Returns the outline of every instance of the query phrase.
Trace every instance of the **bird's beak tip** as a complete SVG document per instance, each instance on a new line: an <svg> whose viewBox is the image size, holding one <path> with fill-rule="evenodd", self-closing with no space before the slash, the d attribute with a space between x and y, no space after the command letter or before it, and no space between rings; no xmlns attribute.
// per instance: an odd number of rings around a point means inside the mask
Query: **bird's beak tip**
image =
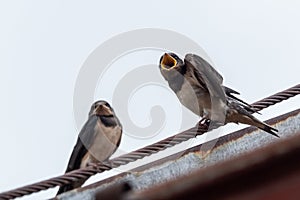
<svg viewBox="0 0 300 200"><path fill-rule="evenodd" d="M111 109L104 105L102 105L98 107L95 111L96 114L99 115L107 115L108 116L113 115L113 113Z"/></svg>

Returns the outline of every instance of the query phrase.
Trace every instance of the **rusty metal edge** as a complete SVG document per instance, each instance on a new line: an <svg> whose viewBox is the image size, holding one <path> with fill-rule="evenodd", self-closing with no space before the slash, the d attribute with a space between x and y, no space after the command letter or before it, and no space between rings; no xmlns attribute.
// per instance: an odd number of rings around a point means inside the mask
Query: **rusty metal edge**
<svg viewBox="0 0 300 200"><path fill-rule="evenodd" d="M300 137L299 132L296 135L286 139L278 141L255 151L216 164L210 167L197 170L188 175L183 176L171 181L157 185L142 191L133 192L132 194L126 197L126 199L136 200L139 199L179 199L183 198L188 199L196 199L201 197L203 199L209 199L230 198L236 196L245 197L257 190L260 188L265 188L269 185L278 182L278 180L283 180L286 182L281 182L281 185L285 186L288 181L295 177L296 173L298 176L298 188L300 184ZM300 190L296 190L294 194L285 194L290 197L296 193L300 195ZM275 192L285 192L273 190Z"/></svg>

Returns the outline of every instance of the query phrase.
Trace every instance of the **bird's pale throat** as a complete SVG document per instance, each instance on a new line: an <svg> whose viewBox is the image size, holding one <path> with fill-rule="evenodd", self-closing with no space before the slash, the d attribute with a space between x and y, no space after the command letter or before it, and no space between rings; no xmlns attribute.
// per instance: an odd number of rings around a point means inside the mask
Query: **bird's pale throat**
<svg viewBox="0 0 300 200"><path fill-rule="evenodd" d="M104 105L100 105L100 107L99 105L95 111L95 114L98 115L108 116L112 116L113 115L112 111L108 107Z"/></svg>
<svg viewBox="0 0 300 200"><path fill-rule="evenodd" d="M175 67L177 63L176 59L175 59L171 56L168 54L164 54L163 58L162 59L161 64L162 68L169 70L174 67Z"/></svg>

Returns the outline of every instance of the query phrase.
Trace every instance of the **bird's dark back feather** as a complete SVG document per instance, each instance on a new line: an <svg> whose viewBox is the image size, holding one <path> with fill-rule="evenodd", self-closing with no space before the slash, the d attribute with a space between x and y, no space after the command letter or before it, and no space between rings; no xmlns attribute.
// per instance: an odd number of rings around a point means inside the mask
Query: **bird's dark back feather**
<svg viewBox="0 0 300 200"><path fill-rule="evenodd" d="M212 97L216 97L220 99L224 102L226 102L225 92L224 91L221 87L223 79L221 75L205 60L199 56L194 54L188 54L185 56L184 63L186 64L187 68L189 67L194 69L195 73L205 84L211 96Z"/></svg>
<svg viewBox="0 0 300 200"><path fill-rule="evenodd" d="M113 127L117 125L118 125L118 121L117 121L116 117L112 116L99 116L99 117L104 125L108 127Z"/></svg>
<svg viewBox="0 0 300 200"><path fill-rule="evenodd" d="M95 136L95 132L94 129L99 118L97 116L93 115L91 115L85 124L79 134L76 144L73 149L69 162L67 166L66 173L80 168L81 162L83 158L86 154L88 150L86 149L90 147ZM58 192L57 195L70 190L74 188L74 186L72 185L67 185L60 187Z"/></svg>

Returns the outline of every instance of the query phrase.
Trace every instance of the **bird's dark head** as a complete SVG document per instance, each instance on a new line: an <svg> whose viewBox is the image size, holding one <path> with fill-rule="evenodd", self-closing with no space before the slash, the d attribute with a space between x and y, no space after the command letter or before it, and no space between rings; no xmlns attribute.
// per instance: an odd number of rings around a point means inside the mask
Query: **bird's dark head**
<svg viewBox="0 0 300 200"><path fill-rule="evenodd" d="M167 80L168 83L172 90L176 92L176 91L180 90L181 87L184 81L184 76L186 72L186 67L184 63L176 54L172 53L165 53L162 57L161 55L159 66L160 71L165 80Z"/></svg>
<svg viewBox="0 0 300 200"><path fill-rule="evenodd" d="M176 54L172 53L166 53L160 58L160 62L159 66L161 70L165 70L169 71L174 69L178 70L182 67L184 63L183 62Z"/></svg>
<svg viewBox="0 0 300 200"><path fill-rule="evenodd" d="M115 115L114 111L110 105L110 104L105 101L101 100L100 101L96 101L96 102L92 104L89 114L89 116L94 115L108 117L114 117Z"/></svg>

